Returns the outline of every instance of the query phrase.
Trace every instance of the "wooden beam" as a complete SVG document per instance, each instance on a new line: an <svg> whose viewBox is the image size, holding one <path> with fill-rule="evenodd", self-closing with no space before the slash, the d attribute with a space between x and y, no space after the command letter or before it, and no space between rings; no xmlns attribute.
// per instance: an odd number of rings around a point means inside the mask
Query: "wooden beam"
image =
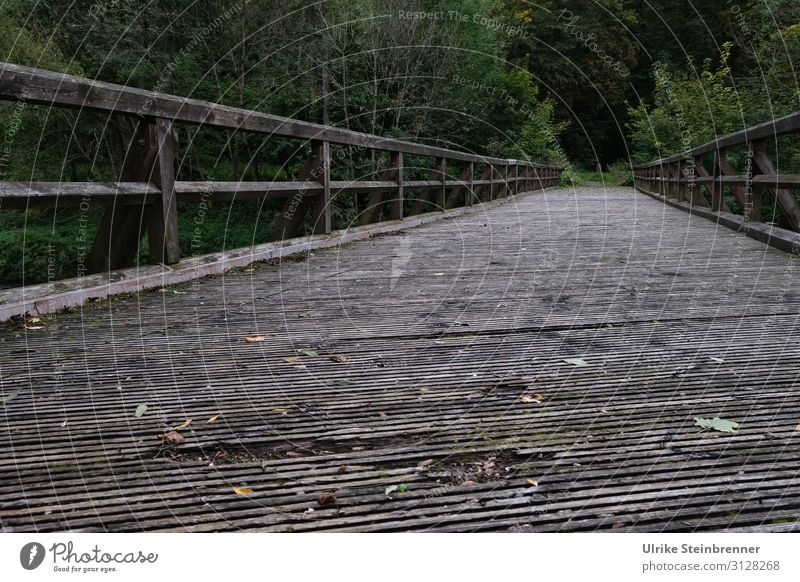
<svg viewBox="0 0 800 582"><path fill-rule="evenodd" d="M152 263L176 264L180 259L180 251L177 212L177 199L175 193L175 164L177 157L177 133L171 120L159 118L155 121L157 144L156 162L151 180L161 191L161 202L148 206L146 212L148 232L149 254Z"/></svg>
<svg viewBox="0 0 800 582"><path fill-rule="evenodd" d="M772 187L768 187L767 191L772 195L780 209L794 231L800 231L800 207L790 191L782 188ZM776 175L779 173L767 153L765 141L756 141L753 147L753 162L763 174Z"/></svg>
<svg viewBox="0 0 800 582"><path fill-rule="evenodd" d="M451 188L447 198L446 208L453 208L470 204L466 201L471 197L467 190L471 189L470 182L472 178L472 162L468 162L464 167L455 186Z"/></svg>
<svg viewBox="0 0 800 582"><path fill-rule="evenodd" d="M438 179L441 183L441 187L437 189L436 200L437 209L443 211L447 208L447 177L446 170L447 160L443 156L436 159L437 174L436 172L434 179Z"/></svg>
<svg viewBox="0 0 800 582"><path fill-rule="evenodd" d="M305 191L301 189L297 194L287 199L273 229L270 240L274 241L297 237L303 225L305 217L311 206L305 195ZM324 178L325 164L324 147L320 141L313 141L311 145L311 155L302 168L297 180L305 183L308 188L318 188Z"/></svg>
<svg viewBox="0 0 800 582"><path fill-rule="evenodd" d="M312 210L314 218L314 234L329 234L332 230L332 214L331 181L330 175L331 171L331 163L330 144L327 142L315 142L315 147L319 148L318 154L321 158L322 165L320 174L318 178L323 191L312 199Z"/></svg>
<svg viewBox="0 0 800 582"><path fill-rule="evenodd" d="M359 225L364 226L379 221L380 217L381 211L388 201L390 204L390 214L392 213L391 202L391 192L398 192L398 167L402 167L402 153L396 152L390 152L388 167L382 172L381 181L391 185L389 189L374 192L370 196L365 210L359 214ZM393 211L397 211L396 207Z"/></svg>
<svg viewBox="0 0 800 582"><path fill-rule="evenodd" d="M395 196L389 203L389 210L390 220L402 220L404 211L404 156L402 152L396 152L391 154L390 159L390 166L394 166L394 177L397 184L397 188Z"/></svg>
<svg viewBox="0 0 800 582"><path fill-rule="evenodd" d="M105 213L86 260L86 268L89 273L105 272L130 266L139 251L139 242L141 238L144 208L127 207L114 203ZM120 177L121 181L147 183L151 181L158 152L157 128L153 119L138 124L127 151Z"/></svg>
<svg viewBox="0 0 800 582"><path fill-rule="evenodd" d="M504 160L348 130L203 101L99 81L0 61L0 99L27 103L115 113L143 118L161 118L203 126L254 132L299 139L319 141L433 157L445 157L451 160L504 163Z"/></svg>

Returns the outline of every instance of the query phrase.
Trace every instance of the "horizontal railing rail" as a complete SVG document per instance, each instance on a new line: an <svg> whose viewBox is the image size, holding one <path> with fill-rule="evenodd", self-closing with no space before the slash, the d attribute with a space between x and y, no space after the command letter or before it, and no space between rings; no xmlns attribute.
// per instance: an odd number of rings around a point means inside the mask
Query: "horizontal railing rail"
<svg viewBox="0 0 800 582"><path fill-rule="evenodd" d="M132 116L140 121L130 144L118 182L0 182L0 208L37 208L80 206L90 199L92 205L108 207L88 257L89 271L100 272L126 267L134 261L145 226L148 238L150 257L152 263L176 264L180 259L177 211L177 202L223 201L279 198L286 199L272 234L273 241L297 237L310 211L316 234L329 234L332 229L332 196L347 193L369 194L368 202L359 217L359 225L372 224L386 214L390 220L403 220L405 193L412 190L418 194L410 214L417 214L433 207L441 211L558 184L563 166L491 157L338 128L187 98L7 63L0 63L0 99L30 104ZM177 123L303 140L311 144L311 157L306 161L296 181L181 181L176 179ZM389 153L389 163L380 180L341 181L331 179L331 145L357 147ZM406 180L404 174L404 154L435 158L434 170L428 180ZM457 180L448 179L448 161L459 165ZM476 166L483 166L483 175L475 176Z"/></svg>
<svg viewBox="0 0 800 582"><path fill-rule="evenodd" d="M768 153L768 146L775 143L778 137L800 133L800 112L798 112L736 132L677 154L633 167L634 185L639 190L735 229L744 231L748 235L783 249L796 253L799 238L791 233L800 231L800 205L791 190L800 188L800 175L781 172ZM772 216L766 217L763 209L765 193L773 200L775 211ZM739 149L739 170L731 160L731 155ZM786 229L778 227L776 223L786 225Z"/></svg>

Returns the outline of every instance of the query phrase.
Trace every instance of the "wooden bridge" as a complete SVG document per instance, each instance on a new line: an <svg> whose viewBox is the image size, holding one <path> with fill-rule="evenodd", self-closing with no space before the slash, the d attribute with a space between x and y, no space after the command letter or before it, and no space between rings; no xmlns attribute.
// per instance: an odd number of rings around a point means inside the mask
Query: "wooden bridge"
<svg viewBox="0 0 800 582"><path fill-rule="evenodd" d="M1 329L0 524L4 531L104 530L435 531L592 531L795 530L800 522L800 412L798 400L800 294L796 291L796 233L732 213L724 195L758 196L763 190L779 201L776 212L791 213L791 176L763 170L759 179L719 170L725 149L751 146L753 137L734 136L716 147L637 168L634 188L554 188L560 167L497 159L370 136L6 65L0 74L0 96L42 104L87 107L142 117L137 163L127 164L125 181L101 184L1 184L3 206L73 202L88 191L113 205L95 246L95 276L3 293L4 316L18 315ZM175 179L171 125L179 121L312 139L312 158L298 181L251 184L183 183ZM299 201L317 233L303 236L296 214L280 224L279 240L236 252L176 261L175 200L195 200L200 191L223 197L279 197ZM343 184L331 179L330 148L355 143L390 153L383 180ZM368 195L361 225L337 230L330 220L330 198L360 192ZM434 157L434 174L427 180L406 180L403 155ZM154 265L122 270L148 226ZM700 168L707 153L716 156L712 171L687 171L689 158ZM459 167L451 180L445 160Z"/></svg>

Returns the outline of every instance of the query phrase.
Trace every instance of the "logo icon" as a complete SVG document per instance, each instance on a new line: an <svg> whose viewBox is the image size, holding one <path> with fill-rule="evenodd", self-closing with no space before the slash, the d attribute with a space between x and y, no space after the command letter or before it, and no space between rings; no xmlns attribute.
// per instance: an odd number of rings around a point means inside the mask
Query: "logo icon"
<svg viewBox="0 0 800 582"><path fill-rule="evenodd" d="M42 544L35 542L30 542L23 546L20 552L20 562L23 568L27 570L33 570L40 566L45 557L45 549Z"/></svg>

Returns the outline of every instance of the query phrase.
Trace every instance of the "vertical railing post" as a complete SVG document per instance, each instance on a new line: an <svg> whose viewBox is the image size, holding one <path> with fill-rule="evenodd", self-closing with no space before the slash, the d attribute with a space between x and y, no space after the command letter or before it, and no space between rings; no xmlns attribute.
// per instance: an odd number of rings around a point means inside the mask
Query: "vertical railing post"
<svg viewBox="0 0 800 582"><path fill-rule="evenodd" d="M722 183L719 179L722 174L720 157L724 154L719 150L715 150L711 177L713 178L712 185L712 198L711 207L714 212L718 212L723 209L724 201L723 188Z"/></svg>
<svg viewBox="0 0 800 582"><path fill-rule="evenodd" d="M467 190L465 193L465 206L473 206L475 197L474 188L474 162L470 161L468 165L469 167L469 177Z"/></svg>
<svg viewBox="0 0 800 582"><path fill-rule="evenodd" d="M440 157L436 159L436 166L437 168L436 173L437 179L441 182L441 186L436 189L436 205L438 209L443 211L446 210L446 176L447 178L446 169L446 158Z"/></svg>
<svg viewBox="0 0 800 582"><path fill-rule="evenodd" d="M514 194L516 195L520 193L519 186L519 166L518 162L515 162L514 167Z"/></svg>
<svg viewBox="0 0 800 582"><path fill-rule="evenodd" d="M323 191L320 195L314 198L312 210L314 218L314 234L330 234L332 230L331 183L330 175L331 171L331 163L330 144L326 141L317 141L312 144L313 154L318 162L317 177L317 181L322 185Z"/></svg>
<svg viewBox="0 0 800 582"><path fill-rule="evenodd" d="M395 198L390 202L390 220L403 220L404 194L404 158L402 152L393 152L390 159L390 165L395 168L395 180L397 184L397 189Z"/></svg>
<svg viewBox="0 0 800 582"><path fill-rule="evenodd" d="M493 201L495 192L495 173L496 171L494 163L489 165L490 170L489 175L489 201Z"/></svg>
<svg viewBox="0 0 800 582"><path fill-rule="evenodd" d="M178 234L177 207L177 200L175 194L175 164L177 156L177 133L171 120L157 117L155 124L157 147L156 163L153 169L152 181L161 191L160 201L148 207L148 239L150 260L155 263L175 264L180 260L180 248Z"/></svg>

